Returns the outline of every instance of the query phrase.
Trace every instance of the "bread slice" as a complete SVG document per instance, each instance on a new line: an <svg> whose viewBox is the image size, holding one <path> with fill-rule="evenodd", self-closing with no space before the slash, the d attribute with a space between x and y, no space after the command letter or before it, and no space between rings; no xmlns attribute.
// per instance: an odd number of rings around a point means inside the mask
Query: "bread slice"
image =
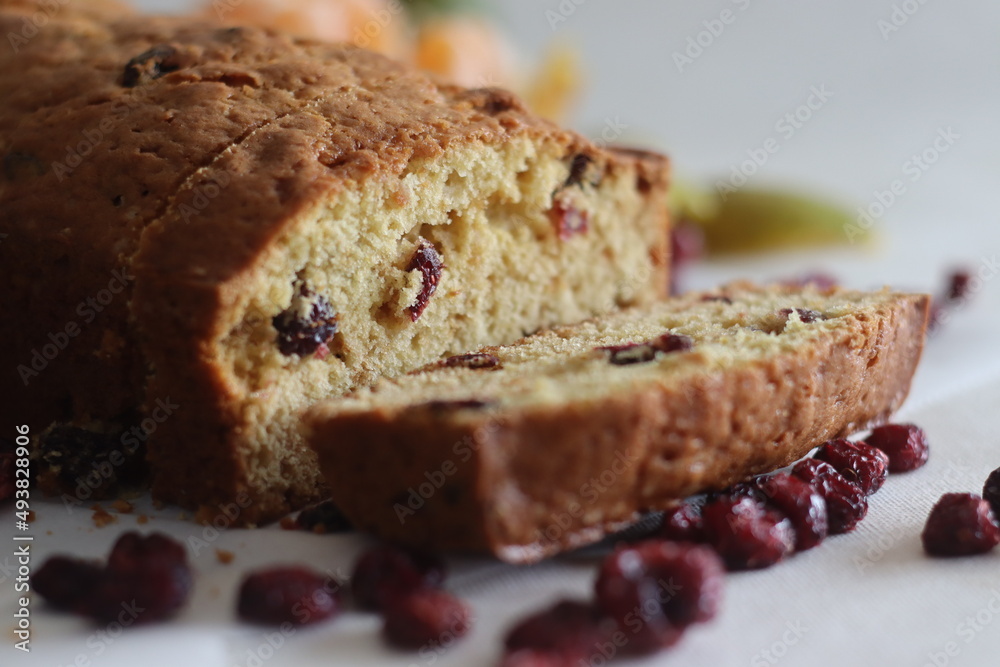
<svg viewBox="0 0 1000 667"><path fill-rule="evenodd" d="M651 154L604 149L532 115L515 96L498 89L470 90L444 85L375 54L354 47L305 41L262 29L213 27L180 19L139 17L66 7L52 14L44 30L0 58L0 180L0 263L12 279L0 293L2 312L18 314L0 329L0 362L6 407L37 434L56 421L98 433L110 450L148 441L155 497L201 510L207 520L237 501L240 524L264 521L323 495L316 460L298 430L298 412L318 400L468 349L513 341L532 331L663 296L667 283L666 159ZM19 30L40 2L9 0L0 6L0 32ZM64 429L59 452L40 451L44 463L57 467L71 458ZM93 472L85 465L56 474L72 491L76 475Z"/></svg>
<svg viewBox="0 0 1000 667"><path fill-rule="evenodd" d="M635 519L640 512L664 507L689 494L718 488L792 462L823 441L857 431L884 420L905 398L922 349L928 305L927 296L735 284L712 292L693 294L524 338L515 344L454 357L393 381L383 381L348 398L316 405L305 417L334 501L357 526L388 539L425 547L491 552L504 561L527 562L590 542Z"/></svg>

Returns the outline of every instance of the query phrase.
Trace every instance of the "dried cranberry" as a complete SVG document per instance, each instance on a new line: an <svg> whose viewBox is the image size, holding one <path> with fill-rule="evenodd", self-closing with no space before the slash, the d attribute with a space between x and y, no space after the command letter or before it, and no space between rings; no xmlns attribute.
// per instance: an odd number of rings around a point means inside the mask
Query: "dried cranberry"
<svg viewBox="0 0 1000 667"><path fill-rule="evenodd" d="M690 337L679 334L667 333L647 342L598 347L597 350L609 352L609 362L615 365L629 365L648 362L653 360L658 352L663 353L669 353L686 351L693 348L693 341Z"/></svg>
<svg viewBox="0 0 1000 667"><path fill-rule="evenodd" d="M700 542L704 540L704 528L700 508L691 502L683 502L665 511L658 534L663 539L675 541Z"/></svg>
<svg viewBox="0 0 1000 667"><path fill-rule="evenodd" d="M829 534L841 534L851 531L866 515L868 508L867 498L859 486L845 478L831 464L815 459L805 459L794 466L791 472L794 476L810 484L826 501L829 530Z"/></svg>
<svg viewBox="0 0 1000 667"><path fill-rule="evenodd" d="M124 605L133 604L140 610L135 622L142 623L169 618L185 605L193 586L192 574L183 545L170 537L156 533L145 536L129 532L122 535L113 547L109 557L105 576L94 592L93 599L88 605L88 614L99 621L110 622L119 616Z"/></svg>
<svg viewBox="0 0 1000 667"><path fill-rule="evenodd" d="M354 528L352 524L330 500L326 500L301 511L296 518L294 527L319 534L351 532Z"/></svg>
<svg viewBox="0 0 1000 667"><path fill-rule="evenodd" d="M673 265L683 265L699 259L703 255L705 242L704 233L698 224L681 221L671 228L671 261Z"/></svg>
<svg viewBox="0 0 1000 667"><path fill-rule="evenodd" d="M160 44L129 60L124 69L122 83L123 87L129 88L134 87L142 83L147 83L179 69L179 65L176 61L177 50L172 46L165 44Z"/></svg>
<svg viewBox="0 0 1000 667"><path fill-rule="evenodd" d="M334 337L338 331L338 317L327 298L314 292L302 284L290 307L273 318L272 323L278 334L278 347L281 353L287 356L294 354L304 357L311 356L322 350Z"/></svg>
<svg viewBox="0 0 1000 667"><path fill-rule="evenodd" d="M449 357L442 362L442 365L446 367L458 367L472 369L497 369L502 368L502 364L499 358L491 354L473 353Z"/></svg>
<svg viewBox="0 0 1000 667"><path fill-rule="evenodd" d="M814 453L814 458L830 463L842 475L849 480L856 483L866 495L873 495L883 484L888 473L889 458L884 452L864 443L851 442L845 439L835 439L825 443Z"/></svg>
<svg viewBox="0 0 1000 667"><path fill-rule="evenodd" d="M971 274L965 270L955 270L948 276L947 299L950 301L958 301L967 298L970 292Z"/></svg>
<svg viewBox="0 0 1000 667"><path fill-rule="evenodd" d="M993 510L995 517L1000 518L1000 467L989 475L984 485L983 494L984 499L989 502Z"/></svg>
<svg viewBox="0 0 1000 667"><path fill-rule="evenodd" d="M718 556L709 548L696 545L654 540L618 549L603 561L595 584L596 598L601 609L618 622L620 630L631 629L635 635L631 643L638 642L648 652L671 645L679 639L681 630L696 622L708 621L715 616L720 606L723 591L724 567ZM630 619L641 621L641 630L630 627L636 623Z"/></svg>
<svg viewBox="0 0 1000 667"><path fill-rule="evenodd" d="M53 556L46 561L31 578L31 588L50 604L59 609L70 611L81 611L85 602L91 598L94 589L104 575L104 569L98 564L67 556Z"/></svg>
<svg viewBox="0 0 1000 667"><path fill-rule="evenodd" d="M806 324L812 323L825 318L823 314L815 310L799 308L785 308L778 311L780 316L786 320L789 318L793 311L797 314L800 321Z"/></svg>
<svg viewBox="0 0 1000 667"><path fill-rule="evenodd" d="M751 498L727 498L723 497L708 503L702 510L708 542L722 558L730 570L743 570L764 568L776 563L793 551L795 538L791 523L788 519L777 512L766 508L762 503Z"/></svg>
<svg viewBox="0 0 1000 667"><path fill-rule="evenodd" d="M1000 528L987 501L975 494L961 493L947 493L942 496L932 509L921 536L924 549L928 554L935 556L962 556L988 552L1000 543Z"/></svg>
<svg viewBox="0 0 1000 667"><path fill-rule="evenodd" d="M549 214L552 221L556 227L559 238L565 241L576 235L586 233L589 228L590 217L588 212L580 209L565 201L557 199L550 210Z"/></svg>
<svg viewBox="0 0 1000 667"><path fill-rule="evenodd" d="M595 604L565 600L559 602L549 609L539 612L523 620L510 630L505 639L506 650L511 653L523 650L528 650L563 658L575 665L580 660L588 660L598 647L608 641L616 629L616 623L601 613Z"/></svg>
<svg viewBox="0 0 1000 667"><path fill-rule="evenodd" d="M827 537L829 531L827 507L824 497L808 483L787 473L778 473L758 479L758 486L766 497L768 503L780 511L791 521L795 534L796 551L804 551L815 547Z"/></svg>
<svg viewBox="0 0 1000 667"><path fill-rule="evenodd" d="M929 455L929 450L926 436L923 430L912 424L891 424L875 428L869 437L865 439L865 443L882 451L889 457L888 470L893 473L910 471L921 467L927 462Z"/></svg>
<svg viewBox="0 0 1000 667"><path fill-rule="evenodd" d="M339 584L332 582L322 575L302 567L277 567L255 572L245 577L240 587L238 599L238 614L242 619L260 624L279 625L286 622L296 625L307 625L328 619L337 615L341 609L339 598Z"/></svg>
<svg viewBox="0 0 1000 667"><path fill-rule="evenodd" d="M595 171L594 166L596 164L591 156L583 153L574 155L570 165L569 174L563 186L568 187L581 186L585 182L596 185L594 176L589 176Z"/></svg>
<svg viewBox="0 0 1000 667"><path fill-rule="evenodd" d="M379 610L395 598L404 596L422 588L433 588L441 585L445 578L445 565L441 559L433 555L389 545L382 545L373 548L362 554L355 565L351 582L351 588L354 599L359 607L370 610Z"/></svg>
<svg viewBox="0 0 1000 667"><path fill-rule="evenodd" d="M438 287L444 266L440 255L433 244L422 238L406 269L407 272L417 271L421 272L422 285L420 291L417 295L414 303L407 308L411 321L416 322L421 316Z"/></svg>
<svg viewBox="0 0 1000 667"><path fill-rule="evenodd" d="M389 643L398 647L415 649L426 646L431 647L440 645L449 646L455 640L464 636L471 627L472 622L469 608L460 600L447 592L435 589L422 589L395 599L382 610L384 620L383 633Z"/></svg>

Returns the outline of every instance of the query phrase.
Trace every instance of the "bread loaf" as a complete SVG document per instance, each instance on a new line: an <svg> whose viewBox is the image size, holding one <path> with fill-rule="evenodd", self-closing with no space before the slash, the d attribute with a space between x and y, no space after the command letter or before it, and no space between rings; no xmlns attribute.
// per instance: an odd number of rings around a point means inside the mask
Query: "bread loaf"
<svg viewBox="0 0 1000 667"><path fill-rule="evenodd" d="M662 509L690 494L719 488L792 462L826 439L848 435L884 420L904 400L922 349L928 304L927 296L735 284L717 291L694 294L530 336L510 346L491 347L442 361L396 380L385 380L344 400L324 402L311 409L306 419L335 503L355 525L386 539L420 547L489 552L509 562L528 562L596 540L648 510Z"/></svg>
<svg viewBox="0 0 1000 667"><path fill-rule="evenodd" d="M265 30L216 26L63 6L15 49L0 49L0 265L6 277L0 301L6 319L0 331L5 411L36 433L61 423L55 451L39 450L54 484L73 489L80 478L72 440L100 441L102 461L129 443L147 443L155 497L213 514L241 497L239 523L257 523L316 499L324 493L315 458L298 431L298 413L311 403L473 348L512 341L532 331L662 297L667 283L666 159L655 155L601 148L530 114L515 96L498 89L467 90L435 82L373 53L352 47L307 41ZM1 1L0 34L19 32L45 2Z"/></svg>

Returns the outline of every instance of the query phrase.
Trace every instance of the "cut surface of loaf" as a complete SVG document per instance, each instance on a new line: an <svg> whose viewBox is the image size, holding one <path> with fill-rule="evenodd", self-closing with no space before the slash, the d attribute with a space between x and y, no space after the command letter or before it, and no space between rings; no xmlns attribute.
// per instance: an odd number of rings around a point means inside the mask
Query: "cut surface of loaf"
<svg viewBox="0 0 1000 667"><path fill-rule="evenodd" d="M337 504L356 525L382 537L416 546L490 552L510 562L526 562L594 541L635 519L640 512L665 508L678 499L786 465L829 438L848 435L885 419L905 398L922 349L928 305L927 296L734 284L709 293L696 293L531 336L509 346L493 347L440 362L395 380L384 380L345 399L320 403L305 416L311 439Z"/></svg>
<svg viewBox="0 0 1000 667"><path fill-rule="evenodd" d="M667 287L666 159L652 154L601 148L530 114L516 97L497 89L469 90L441 84L374 54L349 46L305 41L265 30L217 27L178 19L139 17L66 7L18 51L0 54L0 158L0 224L8 237L0 246L0 263L13 278L0 296L3 311L20 315L0 330L4 395L13 397L11 413L30 421L35 434L56 421L100 433L114 450L141 424L157 498L201 510L207 520L239 498L241 524L264 521L323 495L316 461L298 429L298 412L317 401L465 350L514 341L529 332L662 297ZM43 437L40 456L64 487L77 488L76 469L58 469L73 449L62 431L59 456L49 461ZM39 3L2 0L0 30L18 29ZM78 328L51 360L46 346L71 323Z"/></svg>

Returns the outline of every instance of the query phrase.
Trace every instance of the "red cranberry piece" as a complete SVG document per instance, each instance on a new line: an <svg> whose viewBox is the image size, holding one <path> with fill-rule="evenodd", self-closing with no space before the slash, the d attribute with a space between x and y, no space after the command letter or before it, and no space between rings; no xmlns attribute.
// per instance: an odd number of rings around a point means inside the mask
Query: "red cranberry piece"
<svg viewBox="0 0 1000 667"><path fill-rule="evenodd" d="M663 539L682 542L702 542L704 538L704 528L700 508L690 502L683 502L665 511L663 516L662 524L657 536Z"/></svg>
<svg viewBox="0 0 1000 667"><path fill-rule="evenodd" d="M580 660L587 660L596 651L597 647L609 641L616 628L615 622L602 614L595 604L573 601L560 601L551 608L537 613L523 620L510 630L505 639L505 646L508 654L526 650L563 658L574 664Z"/></svg>
<svg viewBox="0 0 1000 667"><path fill-rule="evenodd" d="M844 477L831 464L815 459L805 459L796 464L791 471L794 476L810 484L826 501L829 530L829 534L841 534L851 531L866 515L868 508L867 500L861 488Z"/></svg>
<svg viewBox="0 0 1000 667"><path fill-rule="evenodd" d="M272 568L251 573L244 578L239 590L237 608L239 616L246 621L269 625L279 625L286 622L296 625L306 625L332 618L340 612L339 585L320 574L305 568L290 566Z"/></svg>
<svg viewBox="0 0 1000 667"><path fill-rule="evenodd" d="M914 424L891 424L875 428L869 437L865 439L865 443L882 451L889 457L888 471L893 473L910 471L922 467L927 461L930 454L925 432Z"/></svg>
<svg viewBox="0 0 1000 667"><path fill-rule="evenodd" d="M450 646L455 640L464 636L471 627L471 615L469 609L462 601L445 591L434 589L422 589L394 599L383 608L384 625L383 630L384 636L390 644L402 648L414 649L441 645Z"/></svg>
<svg viewBox="0 0 1000 667"><path fill-rule="evenodd" d="M1000 528L987 501L975 494L961 493L948 493L943 495L932 509L921 536L924 549L928 554L935 556L957 556L970 555L988 552L1000 543Z"/></svg>
<svg viewBox="0 0 1000 667"><path fill-rule="evenodd" d="M326 500L310 507L303 509L295 519L295 528L320 534L352 532L354 528L352 524L330 500Z"/></svg>
<svg viewBox="0 0 1000 667"><path fill-rule="evenodd" d="M804 551L815 547L827 537L829 530L827 505L822 495L808 483L787 473L778 473L758 479L757 484L767 499L767 503L779 510L791 521L795 534L796 551Z"/></svg>
<svg viewBox="0 0 1000 667"><path fill-rule="evenodd" d="M640 619L643 623L643 644L656 648L669 646L680 637L677 631L697 622L707 621L714 617L720 607L725 569L719 557L708 547L657 540L653 540L619 549L605 559L599 571L595 586L597 604L623 628L628 628L630 619Z"/></svg>
<svg viewBox="0 0 1000 667"><path fill-rule="evenodd" d="M134 532L127 532L116 541L109 556L105 575L93 592L92 599L86 605L86 614L101 622L112 622L132 603L136 608L136 624L168 619L185 605L193 586L193 579L183 544L163 534L155 533L144 536Z"/></svg>
<svg viewBox="0 0 1000 667"><path fill-rule="evenodd" d="M585 234L589 228L590 216L588 212L580 209L562 199L557 199L549 212L550 218L556 227L559 239L565 241L576 235Z"/></svg>
<svg viewBox="0 0 1000 667"><path fill-rule="evenodd" d="M107 569L118 574L126 574L141 573L153 567L168 566L187 566L187 554L183 544L161 533L153 533L144 536L132 530L121 535L113 546L108 558Z"/></svg>
<svg viewBox="0 0 1000 667"><path fill-rule="evenodd" d="M411 321L416 322L421 316L438 286L444 266L440 255L433 244L425 240L421 240L406 269L407 273L416 270L420 272L422 277L422 287L416 298L415 302L407 308Z"/></svg>
<svg viewBox="0 0 1000 667"><path fill-rule="evenodd" d="M968 271L960 269L952 272L948 277L947 298L950 301L956 301L964 299L969 295L970 291L971 275Z"/></svg>
<svg viewBox="0 0 1000 667"><path fill-rule="evenodd" d="M864 443L851 442L845 439L835 439L823 444L814 455L814 458L830 463L842 475L849 480L856 483L866 495L873 495L883 484L888 473L889 458L884 452Z"/></svg>
<svg viewBox="0 0 1000 667"><path fill-rule="evenodd" d="M390 545L381 545L373 548L361 555L355 565L351 583L351 588L355 601L362 609L379 610L395 598L404 596L422 588L432 588L440 586L445 578L445 565L440 558L426 553L404 549Z"/></svg>
<svg viewBox="0 0 1000 667"><path fill-rule="evenodd" d="M329 353L328 344L338 332L338 316L327 298L308 289L305 285L301 285L297 294L289 308L273 318L272 324L278 333L277 343L280 352L288 357L295 354L305 358L320 352L323 357Z"/></svg>
<svg viewBox="0 0 1000 667"><path fill-rule="evenodd" d="M720 498L707 504L702 512L709 544L718 552L730 570L744 570L765 568L776 563L793 551L795 538L791 522L779 513L768 509L761 503L751 498Z"/></svg>
<svg viewBox="0 0 1000 667"><path fill-rule="evenodd" d="M497 369L502 368L502 364L499 358L493 355L478 353L472 353L453 356L446 359L442 362L445 367L458 367L472 369Z"/></svg>
<svg viewBox="0 0 1000 667"><path fill-rule="evenodd" d="M693 223L680 221L671 228L671 262L675 265L683 265L700 259L704 253L705 238L701 227Z"/></svg>
<svg viewBox="0 0 1000 667"><path fill-rule="evenodd" d="M693 348L693 342L690 337L680 334L666 333L650 341L639 343L628 343L620 345L597 347L598 350L609 352L609 362L614 365L629 365L648 362L653 360L658 352L665 353L670 353L686 351Z"/></svg>
<svg viewBox="0 0 1000 667"><path fill-rule="evenodd" d="M990 503L994 516L1000 518L1000 467L989 475L984 485L983 496L985 500Z"/></svg>
<svg viewBox="0 0 1000 667"><path fill-rule="evenodd" d="M31 578L31 588L56 609L70 611L78 611L82 609L83 603L90 599L96 586L104 575L104 569L98 564L66 556L56 556L48 559Z"/></svg>

